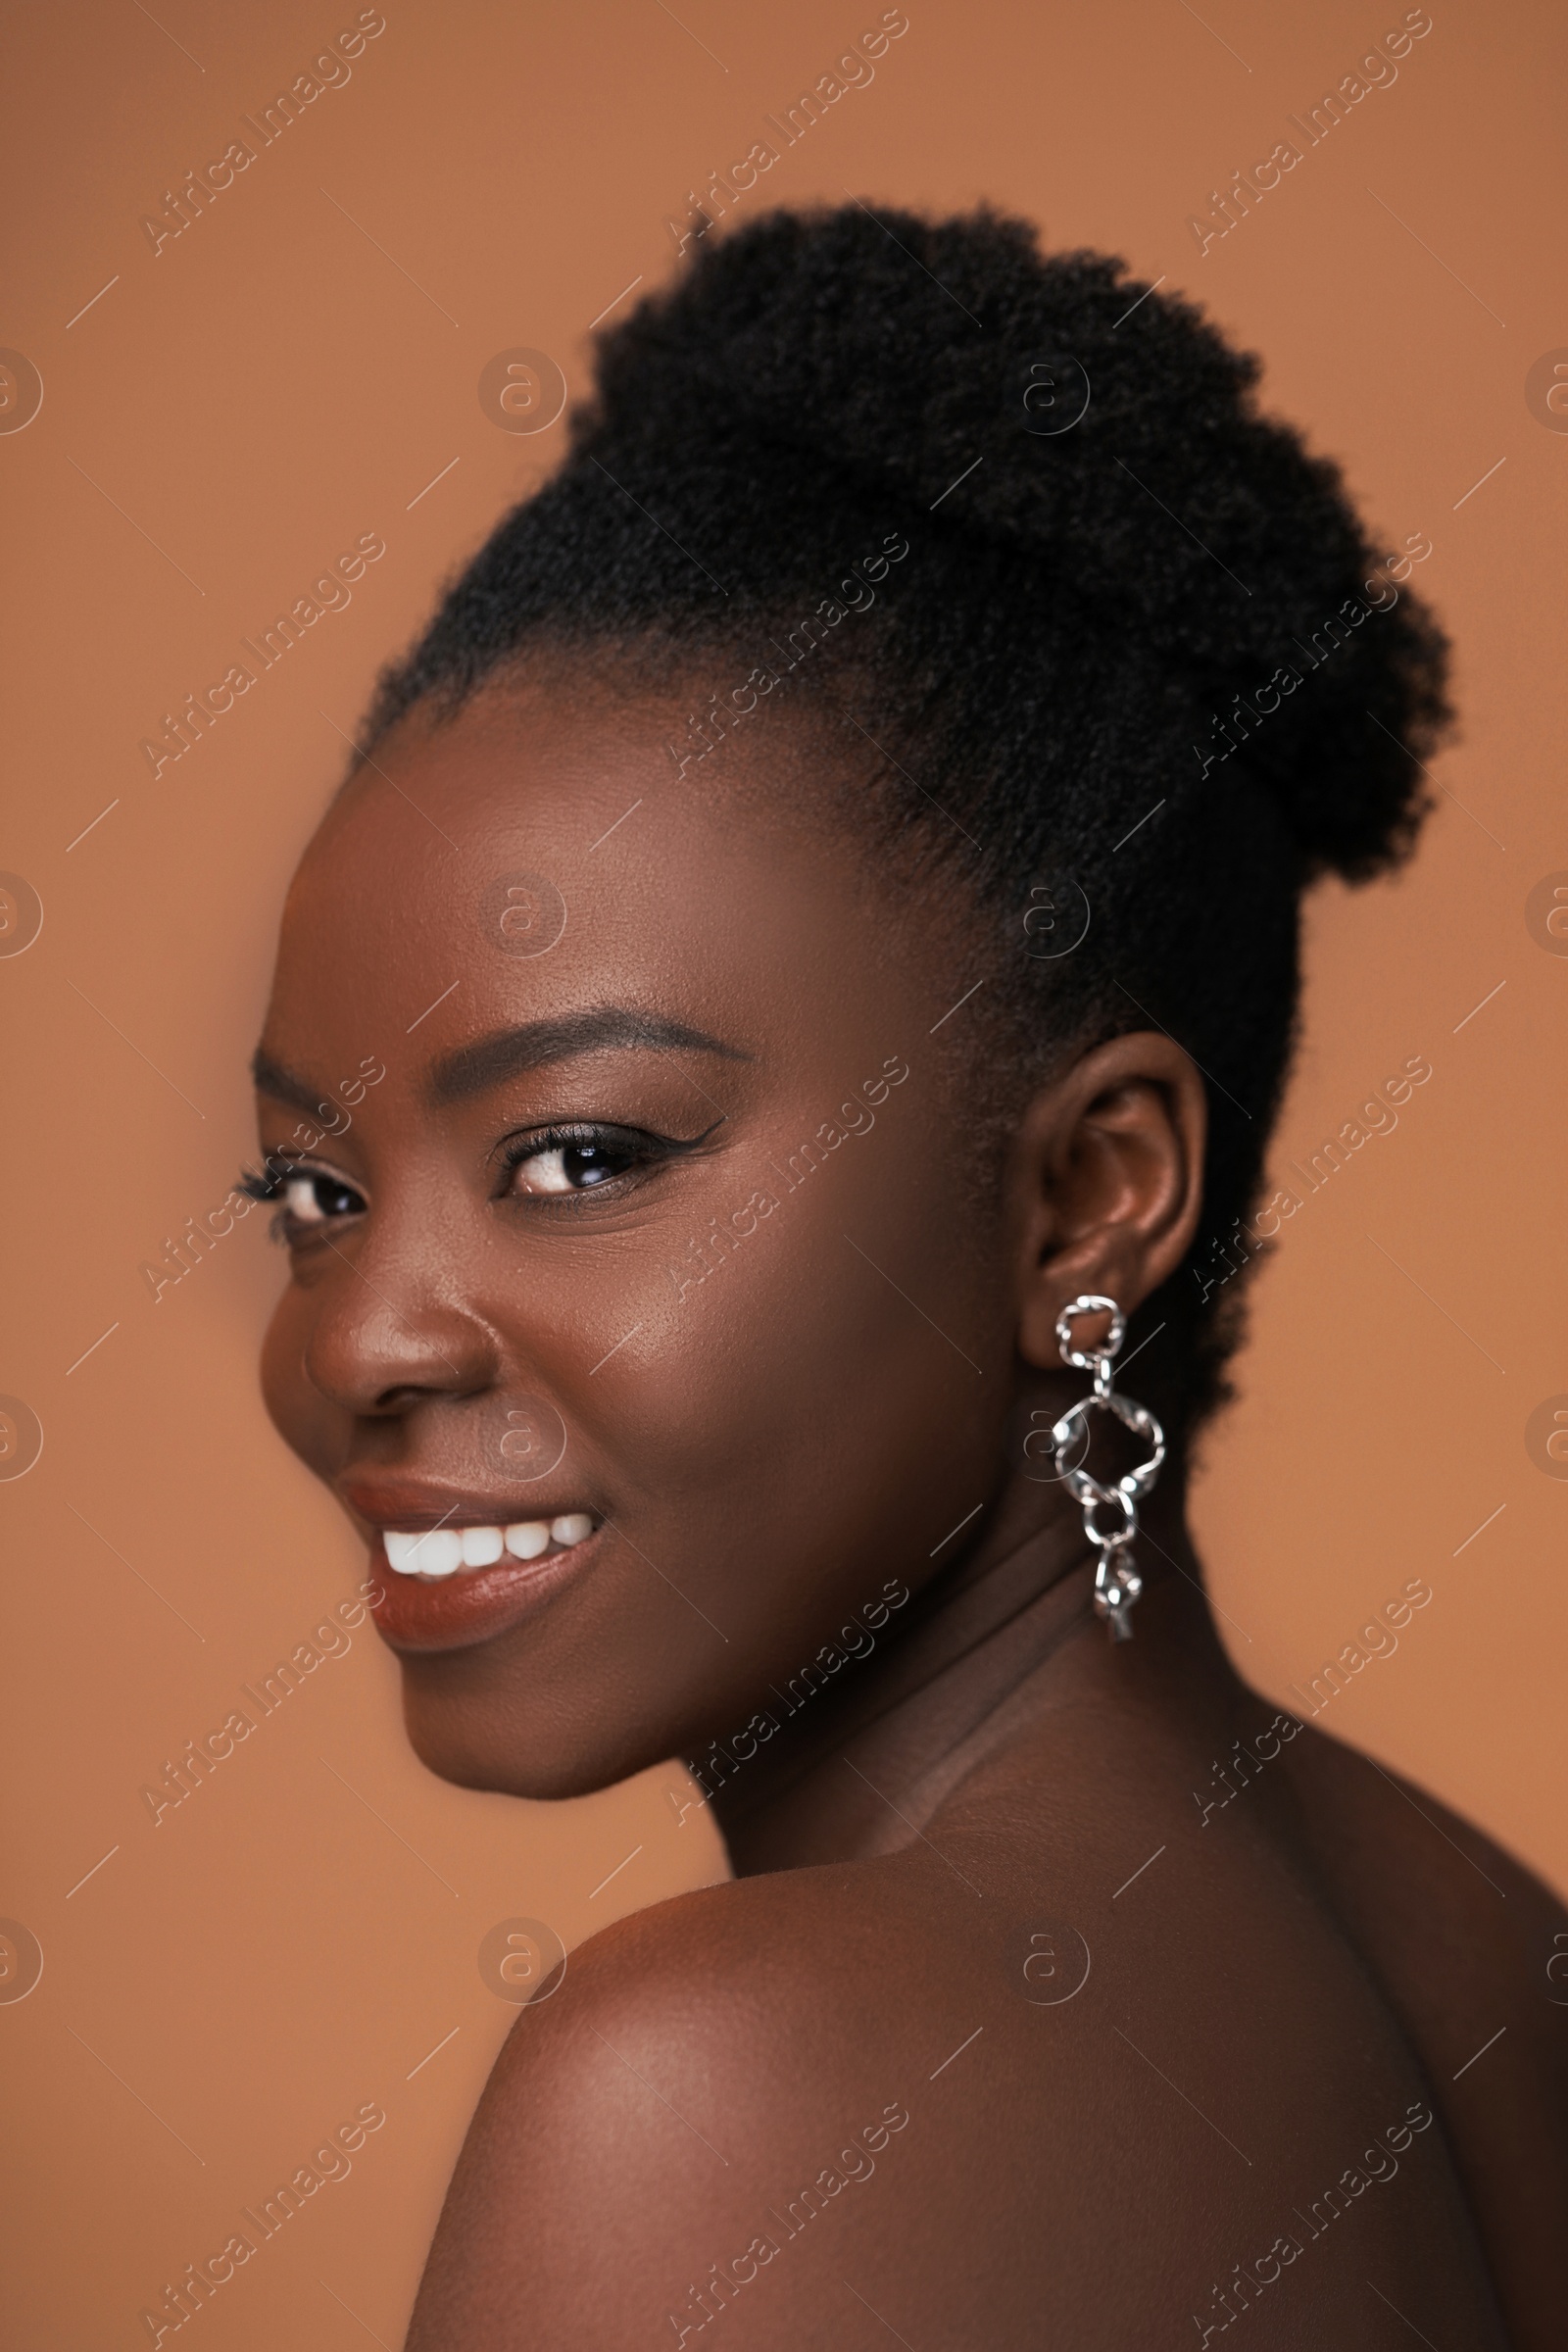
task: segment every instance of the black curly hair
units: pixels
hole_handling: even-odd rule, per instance
[[[990,1064],[1021,1088],[1066,1053],[1150,1022],[1169,1030],[1205,1074],[1211,1108],[1203,1223],[1187,1262],[1143,1310],[1132,1337],[1164,1326],[1142,1359],[1141,1384],[1181,1437],[1229,1393],[1223,1363],[1240,1337],[1240,1281],[1213,1297],[1216,1250],[1250,1209],[1295,1040],[1300,893],[1324,870],[1360,880],[1405,855],[1424,809],[1421,763],[1448,721],[1444,635],[1369,544],[1335,466],[1254,407],[1258,368],[1185,304],[1090,251],[1041,258],[1030,224],[987,210],[938,221],[850,206],[775,213],[697,246],[676,280],[598,340],[598,396],[573,411],[564,467],[505,518],[453,585],[415,650],[381,676],[363,741],[367,753],[416,704],[454,715],[481,684],[563,648],[630,675],[647,666],[712,689],[669,750],[681,773],[727,730],[759,726],[779,703],[805,705],[843,738],[841,794],[886,846],[966,884],[972,970],[989,980]],[[1089,931],[1069,955],[1038,954],[1077,929],[1087,905]]]

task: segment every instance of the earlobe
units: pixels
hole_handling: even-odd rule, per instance
[[[1202,1079],[1186,1053],[1162,1032],[1129,1032],[1092,1050],[1025,1108],[1013,1146],[1012,1198],[1017,1226],[1018,1347],[1026,1361],[1044,1370],[1057,1364],[1056,1320],[1067,1300],[1087,1292],[1113,1296],[1129,1314],[1176,1270],[1191,1244],[1200,1210],[1207,1111]]]

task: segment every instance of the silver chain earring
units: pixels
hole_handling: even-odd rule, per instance
[[[1106,1296],[1081,1295],[1065,1306],[1054,1324],[1059,1350],[1065,1365],[1094,1373],[1093,1392],[1069,1407],[1051,1432],[1057,1474],[1082,1508],[1085,1534],[1099,1551],[1093,1603],[1116,1642],[1131,1638],[1130,1611],[1142,1593],[1143,1582],[1130,1556],[1138,1529],[1138,1501],[1152,1490],[1167,1450],[1160,1423],[1149,1409],[1113,1389],[1112,1364],[1125,1337],[1126,1320],[1117,1303]],[[1072,1467],[1067,1457],[1076,1440],[1085,1440],[1079,1459],[1086,1458],[1090,1410],[1095,1407],[1106,1408],[1151,1448],[1147,1458],[1108,1489],[1082,1467]],[[1096,1312],[1108,1314],[1111,1326],[1101,1348],[1081,1351],[1073,1343],[1073,1320]],[[1118,1521],[1106,1531],[1100,1523],[1099,1512],[1116,1512]]]

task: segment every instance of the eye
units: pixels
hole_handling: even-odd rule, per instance
[[[289,1176],[282,1185],[280,1197],[284,1215],[294,1223],[304,1226],[320,1226],[334,1219],[360,1213],[366,1205],[361,1196],[338,1178],[318,1172],[306,1171]]]
[[[236,1188],[251,1198],[279,1207],[273,1230],[280,1238],[293,1242],[320,1232],[331,1223],[364,1213],[368,1203],[358,1190],[330,1171],[289,1163],[272,1162],[263,1172],[246,1172]]]
[[[662,1139],[630,1130],[603,1128],[557,1129],[514,1141],[507,1150],[511,1172],[507,1195],[514,1198],[561,1197],[592,1191],[669,1155],[672,1147]]]

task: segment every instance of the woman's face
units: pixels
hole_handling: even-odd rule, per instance
[[[402,1659],[410,1738],[428,1765],[457,1782],[538,1796],[580,1792],[736,1729],[892,1580],[919,1586],[942,1540],[996,1489],[1017,1368],[1007,1222],[978,1185],[975,1064],[986,1039],[959,935],[874,872],[874,855],[807,817],[810,748],[782,713],[680,780],[666,746],[686,709],[600,696],[581,688],[479,699],[446,728],[407,721],[326,819],[291,888],[259,1069],[263,1151],[300,1156],[284,1187],[293,1271],[265,1347],[265,1396],[278,1429],[367,1534],[378,1627]]]

